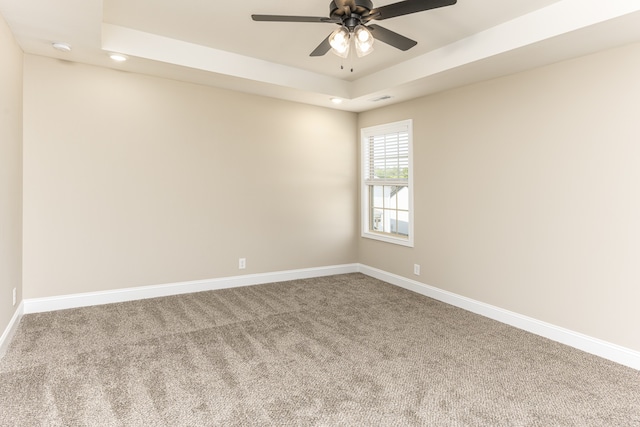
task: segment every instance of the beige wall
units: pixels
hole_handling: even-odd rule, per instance
[[[336,111],[27,55],[25,59],[24,196],[24,293],[27,298],[356,262],[412,278],[413,263],[421,264],[424,283],[640,351],[640,311],[635,308],[640,297],[640,191],[640,133],[636,107],[640,94],[640,45],[634,45],[360,114],[358,123],[363,127],[410,118],[414,120],[416,231],[415,249],[357,238],[356,115]],[[246,256],[249,269],[239,272],[236,261]]]
[[[356,262],[357,180],[356,114],[348,113],[113,70],[25,55],[24,82],[24,294],[29,298],[258,273]],[[247,270],[238,271],[238,257],[247,257]]]
[[[0,210],[0,336],[4,332],[17,308],[13,306],[12,296],[13,288],[17,290],[18,301],[21,300],[22,289],[21,280],[22,184],[22,81],[23,55],[4,20],[0,15]]]
[[[416,242],[414,250],[360,238],[359,251],[360,262],[432,285],[443,289],[636,350],[640,350],[640,309],[640,124],[638,105],[640,97],[640,45],[636,44],[361,114],[358,122],[362,127],[410,118],[414,120]],[[412,274],[414,262],[422,265],[422,275],[418,278]]]

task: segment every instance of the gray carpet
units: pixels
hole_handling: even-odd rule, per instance
[[[416,426],[640,426],[640,376],[639,372],[359,274],[344,275],[200,293],[24,316],[8,351],[0,363],[0,426],[241,426],[264,425],[295,426],[353,426],[357,425]]]

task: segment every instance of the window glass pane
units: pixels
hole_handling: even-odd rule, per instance
[[[372,192],[371,199],[372,197],[371,204],[372,206],[378,208],[382,208],[384,207],[383,200],[384,200],[383,195],[383,186],[371,186],[371,194]]]
[[[397,227],[397,212],[394,210],[388,210],[384,212],[387,216],[386,220],[385,229],[384,231],[390,233],[396,233]]]
[[[395,197],[395,186],[384,186],[384,207],[388,209],[397,207],[396,206]]]
[[[409,192],[407,186],[399,186],[395,187],[396,191],[396,195],[397,205],[398,209],[409,210]]]
[[[380,232],[384,231],[384,219],[383,210],[381,209],[372,209],[371,220],[371,229],[374,231],[378,231]]]
[[[408,236],[409,226],[409,212],[407,211],[398,211],[397,214],[397,233],[406,236]]]

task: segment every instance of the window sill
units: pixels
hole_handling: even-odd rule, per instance
[[[380,233],[376,233],[363,231],[360,237],[376,240],[403,246],[410,247],[414,247],[413,241],[414,240],[408,237],[406,238],[394,237],[387,234]]]

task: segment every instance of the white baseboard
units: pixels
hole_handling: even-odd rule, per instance
[[[397,275],[364,265],[360,265],[359,271],[367,275],[392,284],[486,317],[515,327],[598,356],[635,369],[640,371],[640,352],[579,333],[510,311],[462,296]]]
[[[293,280],[358,272],[358,264],[345,264],[341,265],[265,273],[236,276],[168,284],[137,287],[95,292],[82,293],[59,296],[27,299],[23,301],[25,314],[59,310],[152,298],[206,291]]]
[[[27,314],[151,298],[277,282],[358,272],[466,310],[570,346],[632,368],[640,370],[640,352],[582,334],[513,312],[459,295],[410,279],[361,264],[345,264],[341,265],[237,276],[213,279],[94,292],[23,300],[0,339],[0,357],[7,348],[22,315]]]
[[[16,310],[9,323],[0,337],[0,358],[2,358],[7,350],[9,346],[10,342],[16,331],[24,311],[24,305],[22,301]]]

